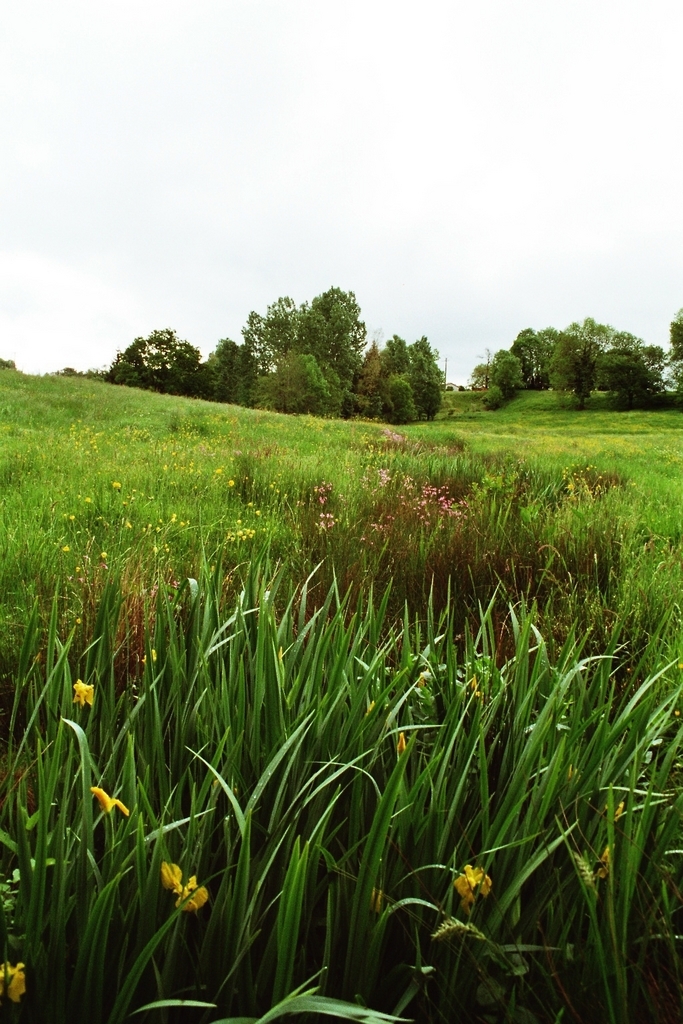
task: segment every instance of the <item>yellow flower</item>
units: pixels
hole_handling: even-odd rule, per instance
[[[112,798],[102,789],[98,787],[91,787],[91,791],[98,801],[102,810],[109,815],[113,808],[117,807],[125,816],[129,816],[129,809],[117,798]]]
[[[66,545],[62,547],[62,551],[65,553],[67,553],[70,551],[70,547],[67,545]]]
[[[400,757],[406,749],[407,744],[406,743],[404,732],[400,732],[398,741],[397,746],[397,752]]]
[[[112,483],[112,487],[116,490],[121,490],[121,483],[117,481],[113,481]]]
[[[234,487],[234,481],[235,480],[231,479],[229,480],[228,481],[228,486],[230,487]]]
[[[84,684],[79,678],[73,685],[75,695],[72,703],[78,703],[82,708],[86,703],[91,706],[93,705],[94,689],[93,685]]]
[[[163,887],[178,893],[182,891],[182,869],[177,865],[163,861],[161,865],[161,879]]]
[[[198,887],[196,876],[191,876],[186,885],[182,885],[182,869],[177,865],[163,861],[161,867],[161,882],[164,887],[174,892],[178,897],[175,906],[180,907],[182,903],[184,911],[195,913],[208,901],[209,896],[208,891],[204,886]]]
[[[100,556],[103,561],[106,560],[107,556],[107,552],[103,551],[102,551],[100,555]]]
[[[454,887],[461,898],[461,908],[466,914],[470,914],[471,906],[475,903],[476,896],[480,893],[483,897],[487,897],[492,887],[492,879],[479,867],[474,868],[468,864],[464,867],[464,872],[454,880]]]
[[[25,964],[20,962],[13,966],[8,962],[5,962],[3,966],[3,977],[2,994],[15,1003],[19,1002],[21,997],[26,991],[24,968]]]
[[[596,877],[603,879],[607,878],[610,868],[610,849],[608,845],[603,852],[595,872]]]

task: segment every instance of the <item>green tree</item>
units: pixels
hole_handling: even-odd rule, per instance
[[[245,389],[251,397],[247,404],[253,400],[255,379],[272,373],[290,352],[313,356],[326,381],[329,396],[326,400],[328,411],[334,414],[351,415],[355,410],[354,389],[362,364],[362,354],[366,339],[365,325],[360,318],[360,309],[353,293],[332,288],[298,308],[290,297],[281,298],[267,308],[265,316],[252,311],[242,332],[250,363],[250,372],[256,372],[251,382]],[[263,387],[259,383],[259,394],[263,395]]]
[[[643,405],[656,394],[664,390],[663,371],[665,356],[663,349],[657,346],[645,346],[641,340],[625,332],[614,333],[608,350],[599,355],[597,367],[597,380],[598,386],[614,394],[619,404],[631,410],[635,405]]]
[[[511,353],[519,359],[524,385],[527,389],[537,390],[546,389],[550,386],[550,364],[552,356],[559,334],[554,328],[547,328],[538,332],[528,328],[521,331],[518,335],[510,349]]]
[[[285,413],[309,413],[319,415],[326,414],[330,396],[327,382],[314,356],[294,351],[290,351],[282,357],[273,371],[259,379],[255,391],[255,399],[258,406]]]
[[[234,404],[242,404],[240,400],[242,391],[240,375],[240,346],[228,337],[219,341],[216,348],[209,357],[208,364],[212,380],[212,396],[216,401]]]
[[[469,385],[472,390],[488,390],[490,383],[490,375],[491,369],[490,360],[489,362],[477,364],[472,371],[469,380]]]
[[[416,408],[410,383],[406,376],[394,374],[388,378],[388,399],[384,411],[385,419],[394,424],[402,424],[414,421],[418,418],[418,412]]]
[[[16,370],[16,365],[14,360],[4,359],[0,359],[0,369],[9,369]]]
[[[395,334],[386,342],[381,354],[382,364],[383,370],[387,377],[394,375],[403,375],[408,373],[410,368],[410,357],[407,344],[404,339]]]
[[[154,330],[147,338],[136,338],[126,350],[118,353],[106,376],[107,380],[112,383],[144,388],[164,393],[199,397],[208,396],[208,382],[206,372],[202,367],[201,352],[189,343],[178,338],[174,329]]]
[[[361,312],[354,293],[333,287],[312,300],[310,306],[302,305],[299,312],[299,334],[297,344],[298,349],[315,357],[328,383],[334,406],[338,412],[347,417],[353,414],[355,408],[354,387],[362,366],[362,355],[367,335],[365,323],[360,319]]]
[[[360,413],[368,419],[378,419],[382,418],[388,395],[387,390],[387,378],[383,371],[382,355],[374,339],[365,354],[357,386],[357,402]]]
[[[410,362],[408,378],[412,390],[415,406],[419,417],[433,420],[441,405],[444,383],[443,374],[438,365],[438,351],[431,347],[427,338],[424,336],[408,347]]]
[[[498,351],[494,356],[491,365],[490,379],[492,388],[498,388],[505,401],[512,398],[516,390],[520,389],[525,385],[520,360],[511,352],[503,349]]]
[[[671,355],[673,360],[683,362],[683,309],[680,309],[676,315],[670,325],[670,333]]]
[[[579,409],[585,409],[585,404],[596,384],[598,358],[608,345],[614,333],[610,326],[599,324],[592,318],[587,318],[581,323],[575,322],[559,335],[550,365],[550,378],[552,386],[557,390],[569,392],[574,395]]]

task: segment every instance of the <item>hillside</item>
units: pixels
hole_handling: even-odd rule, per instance
[[[0,372],[0,653],[3,668],[0,793],[1,931],[6,941],[5,990],[20,1022],[120,1024],[135,1010],[184,1024],[190,1011],[205,1023],[328,1014],[372,1024],[401,1019],[532,1024],[571,1019],[591,1024],[680,1020],[681,813],[681,639],[680,430],[675,413],[562,412],[545,395],[524,395],[497,414],[482,411],[477,396],[457,395],[441,419],[396,430],[370,423],[287,417],[64,378],[35,378]]]

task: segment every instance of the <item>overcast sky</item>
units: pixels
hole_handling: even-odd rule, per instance
[[[86,1],[4,3],[0,36],[0,354],[28,372],[107,365],[135,337],[168,325],[208,355],[222,336],[238,339],[247,315],[286,294],[301,303],[333,285],[355,292],[369,330],[413,340],[424,333],[449,362],[448,379],[463,382],[486,348],[508,347],[523,327],[562,326],[587,315],[666,345],[670,320],[683,303],[683,81],[681,70],[683,7],[679,0],[414,0],[284,0]]]

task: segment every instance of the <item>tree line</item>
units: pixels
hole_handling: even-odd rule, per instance
[[[563,332],[551,327],[538,331],[529,328],[520,332],[509,350],[500,350],[475,367],[470,378],[470,387],[486,391],[485,404],[494,410],[511,398],[518,389],[542,390],[550,388],[572,394],[579,409],[583,409],[593,390],[600,390],[613,394],[619,406],[629,409],[651,405],[668,390],[674,389],[683,395],[683,310],[680,310],[670,325],[670,349],[667,353],[661,346],[647,344],[640,338],[589,318],[570,324]]]
[[[438,365],[438,355],[425,336],[410,344],[395,334],[382,349],[375,339],[368,346],[366,329],[354,293],[334,288],[298,306],[290,297],[280,298],[268,307],[265,314],[250,312],[239,344],[230,338],[221,339],[205,362],[198,348],[183,340],[171,329],[155,330],[146,338],[138,337],[118,355],[103,376],[110,383],[288,413],[306,413],[347,418],[356,415],[398,423],[433,418],[440,407],[444,380]]]

